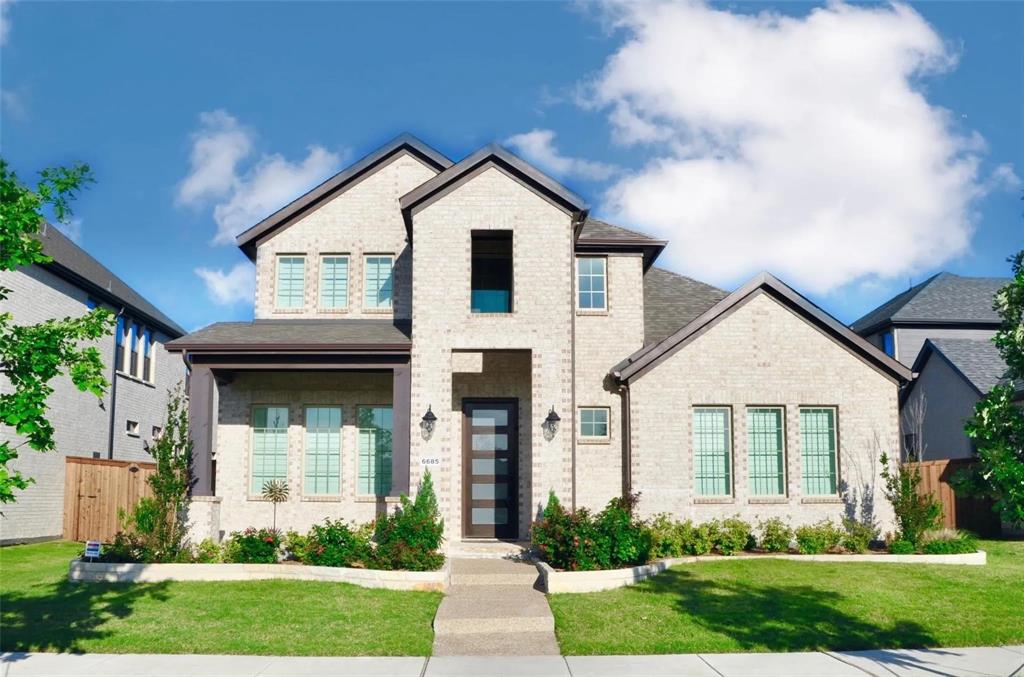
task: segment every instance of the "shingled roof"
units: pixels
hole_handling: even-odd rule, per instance
[[[647,271],[667,245],[667,241],[661,240],[639,232],[606,222],[588,217],[581,227],[575,245],[576,252],[592,252],[596,253],[620,251],[640,252],[643,256],[644,271]]]
[[[130,312],[174,338],[184,335],[186,331],[93,257],[50,224],[44,223],[37,234],[44,253],[53,260],[41,265],[55,274],[90,292],[95,297],[113,306],[125,306]]]
[[[659,342],[689,323],[727,296],[728,292],[679,274],[655,267],[651,267],[644,276],[644,316],[645,346]]]
[[[376,349],[405,350],[411,345],[411,329],[408,322],[379,319],[349,319],[332,320],[257,320],[249,322],[225,322],[213,324],[167,344],[167,348],[172,351],[233,350],[368,350]]]
[[[867,334],[890,323],[897,324],[942,324],[957,323],[999,325],[1002,320],[992,307],[995,293],[1008,283],[1008,278],[964,277],[945,272],[936,275],[900,294],[854,322],[850,327],[858,333]]]
[[[934,338],[927,340],[913,367],[913,371],[919,372],[933,353],[938,353],[981,394],[987,393],[995,386],[1005,380],[1007,367],[992,340]]]

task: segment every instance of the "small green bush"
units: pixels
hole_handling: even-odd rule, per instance
[[[285,548],[303,563],[317,566],[348,567],[365,564],[369,559],[371,552],[369,535],[365,530],[353,529],[340,520],[326,519],[323,524],[314,525],[308,535],[304,537],[289,534]]]
[[[921,481],[920,471],[915,467],[900,463],[895,459],[891,465],[888,456],[884,453],[881,457],[881,474],[884,484],[883,494],[892,505],[899,532],[899,539],[912,542],[916,547],[920,545],[924,533],[937,528],[942,520],[942,506],[933,493],[922,494],[919,490]]]
[[[736,516],[723,520],[718,523],[715,535],[715,548],[720,554],[728,556],[752,547],[754,541],[750,524]]]
[[[889,544],[889,552],[892,554],[914,554],[916,551],[916,547],[911,541],[905,540],[896,540]]]
[[[844,518],[843,525],[845,533],[842,538],[841,544],[844,549],[854,553],[865,553],[869,548],[871,543],[878,539],[879,530],[875,524],[871,523],[866,523],[856,520],[848,518]]]
[[[278,550],[281,543],[280,535],[276,530],[266,528],[256,529],[250,527],[242,532],[233,532],[224,548],[224,560],[233,563],[276,563],[278,559]]]
[[[607,542],[607,557],[601,562],[603,566],[612,568],[639,563],[646,563],[651,558],[652,539],[649,527],[640,520],[634,517],[634,510],[639,498],[639,493],[630,496],[613,498],[602,512],[596,516],[597,528]]]
[[[681,524],[681,531],[684,553],[688,555],[700,556],[709,554],[715,546],[718,529],[718,522],[713,520],[704,524],[694,525],[689,519]]]
[[[655,558],[681,557],[684,553],[684,543],[682,527],[682,523],[674,521],[668,513],[660,513],[653,518],[650,525],[651,543],[651,555]]]
[[[978,544],[973,535],[953,529],[941,529],[923,533],[921,551],[926,554],[964,554],[976,552]]]
[[[761,532],[760,547],[767,552],[785,552],[789,550],[791,542],[793,541],[794,535],[793,529],[784,521],[780,518],[776,517],[760,522],[757,529]]]
[[[799,552],[803,554],[818,554],[825,553],[839,546],[843,538],[843,532],[831,520],[824,520],[815,524],[800,526],[795,529],[795,536]]]
[[[209,537],[197,545],[191,555],[191,561],[195,563],[217,563],[223,560],[222,550],[221,546],[215,543]]]
[[[402,495],[400,507],[390,516],[382,516],[376,523],[374,537],[376,548],[373,554],[374,568],[417,571],[437,570],[444,564],[444,555],[438,551],[443,541],[443,521],[440,516],[429,470],[424,475],[414,502]]]
[[[550,565],[558,569],[582,571],[623,567],[646,563],[650,559],[653,548],[653,536],[649,527],[633,515],[636,497],[613,499],[603,511],[594,516],[583,507],[571,513],[566,511],[552,492],[540,520],[531,527],[531,538],[533,546]],[[667,529],[672,522],[666,516],[661,525]]]

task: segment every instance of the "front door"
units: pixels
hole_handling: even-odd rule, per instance
[[[518,535],[517,519],[518,427],[517,399],[468,399],[463,401],[463,536],[468,537],[499,538],[515,539]]]

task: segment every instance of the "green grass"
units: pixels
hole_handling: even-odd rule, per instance
[[[1024,542],[984,541],[980,546],[989,553],[987,566],[865,564],[838,564],[774,560],[727,561],[677,566],[636,586],[598,593],[549,595],[563,654],[662,654],[666,653],[842,650],[952,646],[987,646],[1024,643]]]
[[[81,543],[53,542],[0,548],[0,651],[23,651],[263,654],[267,655],[430,655],[433,640],[432,621],[442,593],[378,590],[337,583],[297,581],[140,583],[136,584],[70,583],[66,580],[68,562],[81,551]]]

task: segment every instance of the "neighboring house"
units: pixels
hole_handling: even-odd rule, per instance
[[[943,271],[888,301],[852,324],[852,329],[911,368],[917,377],[901,395],[902,448],[904,456],[931,460],[969,458],[974,454],[972,443],[964,431],[965,423],[973,416],[975,403],[1005,376],[1007,368],[992,341],[1003,320],[992,306],[996,294],[1010,279],[962,277]]]
[[[47,401],[47,416],[55,430],[55,452],[39,453],[23,445],[11,467],[36,480],[25,491],[16,491],[16,503],[0,506],[0,542],[8,543],[60,537],[63,527],[65,456],[126,460],[151,460],[143,445],[162,429],[166,413],[167,391],[185,378],[186,368],[179,355],[167,353],[165,343],[186,333],[183,329],[55,228],[45,223],[39,234],[44,253],[53,259],[50,263],[32,265],[12,271],[0,271],[0,285],[12,289],[3,309],[12,313],[15,324],[27,325],[58,318],[81,316],[99,304],[117,314],[116,331],[95,343],[108,369],[110,385],[102,398],[78,390],[66,375],[52,381],[54,392]],[[12,428],[0,425],[0,439],[21,443]],[[10,383],[0,377],[0,389],[10,393]]]
[[[215,324],[172,342],[168,349],[184,351],[192,369],[190,397],[196,480],[190,512],[194,539],[270,524],[272,507],[259,496],[266,481],[285,480],[291,497],[277,508],[278,525],[302,530],[326,518],[367,521],[415,488],[426,469],[433,475],[449,541],[472,537],[523,539],[552,491],[568,506],[598,509],[623,492],[641,492],[640,511],[703,519],[739,514],[749,519],[779,516],[800,523],[839,517],[851,496],[874,491],[875,518],[890,529],[893,515],[878,493],[878,454],[898,448],[898,391],[911,372],[776,279],[763,273],[732,294],[653,266],[666,242],[589,217],[582,198],[499,146],[487,146],[457,163],[407,134],[394,140],[238,236],[239,247],[256,265],[255,321]]]

